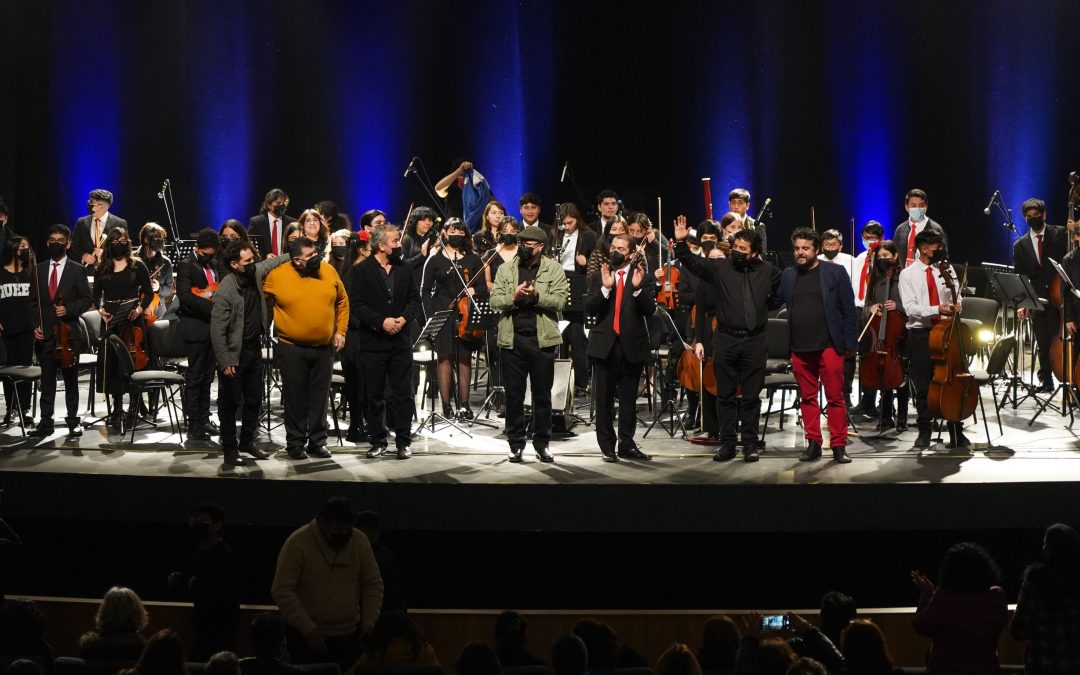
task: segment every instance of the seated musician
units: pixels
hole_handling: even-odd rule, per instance
[[[899,251],[894,242],[887,240],[877,245],[872,266],[867,277],[862,314],[862,324],[865,325],[875,313],[880,313],[883,309],[893,313],[890,321],[895,320],[904,325],[907,321],[902,302],[898,280],[899,276]],[[901,432],[906,431],[909,396],[907,380],[895,390],[882,390],[880,412],[876,430],[884,431],[894,427]],[[872,345],[865,336],[861,346],[864,360],[871,356]],[[902,342],[899,346],[901,355],[905,353],[905,347]],[[894,418],[893,403],[895,397],[897,408]],[[907,370],[905,362],[903,370]]]

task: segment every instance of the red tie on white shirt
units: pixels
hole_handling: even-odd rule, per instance
[[[859,286],[859,292],[858,299],[863,302],[865,295],[866,285],[871,258],[877,247],[877,243],[876,242],[869,247],[869,248],[860,273]]]
[[[53,267],[50,275],[49,286],[50,299],[55,300],[58,284],[58,270],[59,262],[52,262]]]
[[[914,256],[914,251],[916,232],[915,223],[910,223],[910,231],[907,249],[906,264],[910,264],[913,260]]]
[[[273,217],[271,228],[271,253],[276,256],[279,254],[278,247],[278,219]]]
[[[624,290],[623,280],[625,271],[620,269],[617,273],[618,277],[616,284],[617,288],[616,288],[615,311],[613,323],[613,329],[616,334],[620,334],[620,320],[621,308]]]
[[[926,269],[926,280],[928,291],[929,304],[931,307],[935,307],[939,306],[940,302],[937,286],[933,273],[933,268],[929,266]],[[940,319],[940,314],[932,319],[933,323],[937,323]]]
[[[211,284],[215,283],[214,276],[210,267],[205,267],[204,270],[208,283]]]

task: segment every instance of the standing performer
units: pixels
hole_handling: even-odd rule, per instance
[[[266,305],[261,292],[262,284],[271,270],[290,261],[289,256],[281,255],[259,262],[252,243],[238,239],[224,247],[222,262],[226,273],[213,299],[209,333],[214,355],[219,368],[218,406],[220,425],[220,438],[226,465],[239,466],[243,464],[240,453],[248,453],[256,459],[265,459],[269,456],[254,445],[262,403],[263,367],[262,352],[263,340],[269,325]],[[242,405],[239,441],[236,432],[236,411]]]
[[[770,306],[779,307],[780,272],[761,258],[761,237],[755,230],[741,230],[735,234],[731,257],[712,260],[693,255],[684,241],[688,233],[685,216],[679,216],[675,224],[675,254],[686,270],[697,276],[711,291],[717,324],[713,333],[713,362],[717,385],[716,406],[720,444],[714,459],[721,462],[732,459],[736,452],[736,417],[739,422],[743,445],[744,461],[758,461],[758,434],[761,403],[760,394],[764,382],[768,345],[764,335]],[[703,229],[704,236],[714,237],[713,229]],[[737,391],[741,387],[741,405],[737,405]],[[698,358],[704,358],[704,349],[700,348]]]
[[[791,236],[795,266],[784,271],[780,283],[781,294],[788,309],[792,366],[800,390],[802,418],[808,446],[798,459],[811,462],[821,457],[823,439],[820,426],[819,388],[823,387],[826,395],[830,445],[836,463],[847,463],[851,461],[845,450],[847,435],[847,413],[844,401],[844,359],[856,351],[856,314],[851,283],[847,272],[835,265],[821,263],[817,257],[821,249],[820,235],[811,228],[797,228]]]
[[[597,245],[597,236],[586,224],[576,205],[570,203],[564,205],[561,211],[561,244],[561,250],[559,262],[566,275],[568,280],[575,276],[585,279],[588,259]],[[587,353],[587,339],[584,327],[584,313],[580,311],[564,312],[564,320],[569,322],[564,334],[563,350],[568,352],[573,364],[575,396],[583,396],[586,392],[589,380],[589,363]]]
[[[594,372],[594,399],[596,403],[596,434],[604,461],[615,462],[620,458],[650,460],[651,456],[642,452],[633,439],[637,423],[636,402],[639,381],[650,351],[650,340],[645,320],[655,313],[655,283],[644,271],[644,262],[630,257],[635,248],[628,234],[610,238],[609,261],[602,264],[598,273],[590,279],[590,289],[585,302],[586,313],[596,317],[597,324],[590,334],[588,352]],[[614,405],[617,391],[619,402],[619,428],[617,437],[613,427]]]
[[[65,383],[66,422],[69,437],[81,436],[79,409],[78,356],[86,347],[79,324],[81,314],[90,309],[92,301],[85,267],[66,256],[70,245],[70,230],[63,224],[50,227],[47,240],[48,260],[38,264],[36,298],[39,303],[39,312],[34,315],[35,324],[40,316],[41,324],[33,331],[38,342],[39,360],[42,372],[40,398],[41,418],[31,436],[42,438],[49,436],[54,432],[54,405],[57,381],[57,370],[61,370]],[[63,367],[54,356],[53,350],[58,344],[58,327],[67,325],[69,333],[68,344],[75,353],[72,366]]]
[[[862,229],[861,235],[864,251],[854,258],[852,266],[852,283],[854,291],[856,308],[861,310],[865,306],[869,280],[873,271],[871,267],[875,251],[883,236],[883,227],[875,221],[871,220]],[[868,387],[860,379],[860,399],[858,405],[849,411],[850,414],[861,414],[873,417],[879,417],[879,413],[876,407],[876,391]],[[851,386],[847,379],[847,371],[845,371],[845,392],[850,392]],[[892,282],[896,285],[896,278]]]
[[[31,366],[33,361],[34,341],[34,327],[38,324],[32,295],[33,279],[31,271],[31,251],[27,238],[14,234],[5,241],[0,258],[0,330],[7,366]],[[21,414],[24,426],[32,424],[29,413],[32,400],[30,381],[23,381],[14,386],[10,380],[4,379],[3,387],[8,409],[3,424],[18,423]],[[16,386],[18,395],[19,404],[16,403]]]
[[[124,219],[112,214],[109,210],[113,201],[112,193],[102,188],[90,191],[87,206],[89,215],[79,218],[73,228],[72,247],[71,252],[73,257],[85,265],[96,265],[101,259],[105,237],[114,229],[121,228],[127,231],[128,223]]]
[[[893,240],[902,250],[903,256],[901,262],[901,267],[905,267],[918,258],[917,244],[914,238],[926,228],[936,232],[942,237],[942,248],[948,253],[948,240],[947,235],[941,225],[927,217],[928,199],[925,191],[916,188],[908,191],[905,197],[905,208],[908,214],[908,218],[894,229]]]
[[[510,462],[522,462],[527,438],[524,414],[525,385],[531,382],[533,447],[541,462],[554,462],[548,448],[551,435],[551,391],[554,379],[554,362],[556,350],[563,341],[558,326],[558,313],[566,307],[570,285],[557,261],[542,255],[548,240],[547,233],[538,226],[523,228],[518,238],[518,264],[506,263],[499,266],[490,300],[492,309],[502,312],[498,327],[498,340],[507,399],[506,412],[506,432],[511,453]]]
[[[1080,228],[1067,229],[1073,243],[1073,248],[1063,259],[1062,266],[1074,285],[1080,282],[1080,243]],[[1080,301],[1070,293],[1063,293],[1063,306],[1064,318],[1069,335],[1075,336],[1080,325]]]
[[[897,314],[889,321],[907,321],[900,292],[899,279],[899,252],[894,242],[886,240],[875,245],[873,260],[873,267],[869,274],[862,313],[862,324],[866,324],[874,314],[884,309]],[[895,426],[896,430],[902,432],[907,430],[907,421],[909,397],[908,384],[906,380],[897,390],[886,390],[881,392],[881,406],[876,430],[883,431]],[[894,397],[897,403],[896,413],[894,418],[893,405]],[[901,342],[901,353],[906,353],[906,346]],[[873,356],[869,353],[865,358]]]
[[[917,235],[915,241],[918,258],[902,270],[899,279],[900,293],[907,320],[909,367],[908,372],[914,389],[918,431],[914,448],[929,448],[931,443],[931,427],[932,419],[928,403],[928,394],[934,367],[931,357],[929,339],[932,327],[942,316],[951,316],[960,311],[960,303],[948,297],[946,283],[936,265],[946,260],[943,236],[938,232],[928,228]],[[962,423],[949,423],[950,447],[966,447],[971,443],[962,433]]]
[[[287,252],[286,247],[285,228],[291,223],[295,222],[295,218],[285,214],[289,202],[289,198],[285,191],[278,188],[273,188],[266,193],[258,215],[251,217],[247,227],[248,235],[257,238],[260,257],[265,258],[276,256]]]
[[[1013,249],[1013,265],[1017,274],[1027,275],[1039,297],[1050,298],[1049,284],[1057,274],[1049,260],[1061,262],[1066,252],[1068,234],[1064,226],[1045,224],[1046,206],[1044,200],[1031,198],[1022,203],[1021,209],[1028,227],[1028,233],[1015,242]],[[1050,352],[1054,336],[1060,328],[1061,315],[1057,307],[1047,302],[1042,311],[1031,313],[1032,325],[1038,348],[1039,374],[1040,387],[1035,391],[1051,394],[1054,390],[1052,366]],[[1022,320],[1028,316],[1028,309],[1018,309],[1017,316]]]
[[[180,308],[180,331],[188,358],[188,367],[185,371],[184,407],[188,422],[188,438],[207,441],[220,430],[210,419],[210,395],[216,367],[213,349],[210,340],[210,324],[213,307],[213,296],[221,279],[221,263],[216,254],[220,244],[219,235],[209,227],[197,232],[194,251],[181,263],[177,274],[176,293]]]
[[[762,243],[761,250],[763,252],[767,251],[767,237],[766,228],[763,223],[757,223],[756,220],[748,215],[751,196],[749,191],[743,188],[735,188],[729,192],[729,208],[730,212],[734,213],[743,229],[750,229],[758,232],[761,238]]]
[[[408,324],[417,320],[421,313],[421,301],[410,266],[403,259],[400,233],[396,226],[387,223],[378,226],[372,231],[370,240],[372,255],[352,267],[347,276],[346,283],[349,299],[349,330],[346,336],[346,348],[360,367],[362,384],[366,389],[366,428],[372,446],[366,456],[373,458],[382,455],[388,447],[388,425],[393,427],[398,460],[410,458],[411,424],[414,407],[412,399],[412,346]],[[386,394],[388,389],[391,394],[388,402]]]

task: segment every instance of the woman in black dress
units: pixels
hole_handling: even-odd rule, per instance
[[[93,288],[93,304],[98,310],[102,319],[101,336],[105,358],[99,359],[98,390],[112,397],[113,405],[106,426],[111,430],[122,431],[124,419],[123,394],[130,389],[123,379],[113,356],[105,345],[108,335],[124,336],[127,328],[136,326],[144,330],[143,349],[149,349],[149,340],[145,339],[146,325],[143,314],[153,299],[152,283],[146,266],[141,260],[132,257],[131,244],[126,230],[119,228],[109,231],[103,246],[104,254],[96,267]],[[130,425],[135,423],[138,407],[136,401],[129,401],[130,405],[126,422]]]
[[[174,274],[171,260],[164,253],[166,238],[166,232],[161,226],[150,221],[144,225],[139,234],[140,245],[137,256],[146,266],[150,275],[152,291],[158,294],[159,301],[155,311],[156,318],[172,319],[176,318],[177,309],[173,302],[174,296]]]
[[[458,419],[467,421],[474,418],[469,403],[472,351],[483,346],[483,339],[458,338],[457,333],[462,316],[455,310],[464,285],[482,273],[482,259],[473,250],[467,226],[459,218],[451,218],[447,222],[440,250],[428,259],[423,270],[421,292],[430,318],[435,312],[453,308],[455,312],[453,319],[448,321],[436,338],[434,347],[438,357],[437,378],[444,415],[448,417],[454,414],[451,405],[451,388],[455,362],[457,366]],[[488,294],[484,278],[469,284],[469,293],[478,298],[486,298]]]
[[[0,261],[0,333],[6,355],[5,366],[32,366],[35,319],[34,306],[31,300],[32,274],[30,244],[25,237],[14,235],[5,240]],[[8,425],[17,420],[14,414],[20,407],[16,402],[15,391],[9,381],[5,380],[3,386],[7,409],[2,424]],[[31,400],[31,390],[29,381],[23,381],[16,386],[25,426],[30,424],[29,412]]]
[[[491,199],[485,207],[481,219],[480,229],[473,238],[476,250],[482,257],[488,251],[494,249],[497,245],[502,224],[506,215],[506,208],[499,202]]]

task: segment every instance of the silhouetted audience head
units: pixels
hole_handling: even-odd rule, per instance
[[[494,635],[496,645],[508,644],[515,645],[525,645],[527,633],[527,622],[524,616],[514,610],[506,610],[500,614],[496,620]]]
[[[256,658],[284,658],[287,654],[285,624],[278,615],[269,612],[265,612],[256,616],[253,620],[250,627],[250,634],[253,652]]]
[[[145,629],[148,624],[148,615],[138,595],[130,589],[125,587],[113,587],[105,595],[95,617],[95,631],[101,637],[125,633],[137,633]]]
[[[43,675],[43,670],[41,665],[37,662],[30,659],[21,658],[12,661],[6,670],[4,675]]]
[[[839,644],[840,635],[850,622],[856,618],[857,614],[856,603],[852,597],[840,591],[829,591],[822,596],[819,620],[821,632],[835,644]]]
[[[785,675],[788,669],[798,658],[787,641],[781,638],[768,638],[761,641],[758,645],[754,659],[754,667],[752,671],[756,675]]]
[[[702,670],[697,659],[687,645],[680,643],[673,643],[658,659],[655,670],[656,675],[702,675]]]
[[[388,648],[392,642],[403,641],[408,644],[413,660],[418,659],[427,643],[419,628],[408,615],[402,611],[394,610],[381,613],[375,623],[366,650],[370,655],[376,658],[381,658],[385,656]]]
[[[148,640],[141,656],[134,668],[123,673],[142,675],[187,675],[182,641],[177,633],[170,629],[164,629],[152,635]]]
[[[44,637],[44,617],[39,607],[32,600],[14,599],[6,599],[0,612],[0,653],[11,655],[19,655],[26,649],[40,644]]]
[[[493,647],[483,642],[475,641],[467,644],[463,647],[454,664],[454,675],[502,675],[502,668]]]
[[[829,675],[827,668],[819,662],[809,657],[801,657],[791,664],[787,670],[785,675]]]
[[[1080,572],[1080,535],[1069,525],[1058,523],[1048,527],[1044,534],[1043,549],[1043,557],[1047,566],[1059,580],[1070,579],[1076,579]]]
[[[238,658],[236,654],[230,651],[222,651],[211,656],[206,665],[205,671],[205,675],[240,675],[241,670]]]
[[[619,642],[617,634],[607,625],[593,619],[579,619],[572,628],[571,632],[582,640],[586,645],[588,656],[588,667],[589,671],[598,670],[610,670],[618,667]]]
[[[1001,585],[1002,577],[1000,569],[988,551],[979,544],[966,542],[953,545],[946,553],[941,566],[938,585],[946,590],[965,592],[987,591],[993,586]]]
[[[741,638],[740,632],[733,619],[724,615],[712,617],[706,621],[703,630],[702,645],[698,653],[698,661],[703,670],[732,670],[735,666],[735,661]]]
[[[553,642],[551,650],[551,669],[555,675],[584,675],[588,669],[588,651],[585,643],[579,636],[568,634],[559,637]]]
[[[373,547],[378,541],[380,532],[380,522],[378,514],[373,511],[361,511],[356,514],[355,519],[355,527],[366,535]]]
[[[888,675],[894,671],[893,663],[888,651],[883,633],[872,621],[857,618],[849,624],[845,630],[841,642],[841,647],[847,667],[847,675]]]

